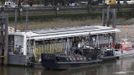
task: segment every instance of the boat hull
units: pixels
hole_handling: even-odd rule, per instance
[[[86,67],[88,67],[88,65],[94,64],[98,64],[103,61],[100,59],[85,61],[63,61],[65,60],[60,61],[56,61],[52,58],[53,56],[52,54],[51,58],[50,56],[48,60],[47,58],[46,60],[45,55],[42,54],[42,62],[41,62],[43,67],[46,69],[50,69],[53,70],[51,69],[56,70],[60,69],[58,70],[72,69]]]
[[[104,61],[114,60],[119,59],[119,56],[108,56],[106,57],[105,57],[100,58]]]
[[[116,56],[114,50],[107,50],[109,51],[105,51],[101,58],[103,61],[115,60],[119,58],[119,56]]]

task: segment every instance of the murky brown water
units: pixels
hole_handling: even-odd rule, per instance
[[[98,65],[91,66],[87,68],[77,69],[62,71],[49,71],[41,69],[33,69],[21,67],[0,67],[0,75],[134,75],[134,59],[132,58],[129,58],[125,59],[119,60],[115,62],[115,61],[105,63]]]

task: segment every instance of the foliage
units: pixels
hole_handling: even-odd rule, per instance
[[[5,0],[0,0],[0,3],[3,4],[4,4]]]

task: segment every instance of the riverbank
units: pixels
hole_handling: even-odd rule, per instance
[[[78,26],[91,25],[97,25],[101,23],[101,21],[99,20],[94,19],[90,20],[92,19],[88,20],[77,20],[63,19],[56,19],[52,21],[44,21],[46,22],[42,21],[33,21],[28,23],[27,26],[29,28],[26,28],[31,30],[36,29],[42,29],[55,28],[70,27]],[[19,30],[24,30],[24,29],[26,25],[26,23],[19,23],[18,22],[17,27]],[[10,25],[10,26],[14,27],[12,22]]]
[[[20,22],[19,22],[15,25],[17,25],[17,29],[22,30],[24,30],[27,24],[27,28],[28,30],[35,29],[43,29],[54,28],[69,27],[78,26],[93,25],[102,25],[102,23],[101,18],[97,18],[96,20],[96,18],[92,19],[87,18],[81,19],[69,19],[55,18],[55,19],[48,21],[37,21],[39,20],[35,21],[30,21],[27,23],[24,22],[26,21]],[[134,24],[134,18],[130,19],[120,18],[116,20],[117,27],[119,25],[123,26],[121,25],[129,25]],[[10,26],[14,27],[14,23],[12,22],[10,22],[9,25]]]
[[[101,19],[90,19],[78,20],[62,19],[54,19],[56,20],[48,21],[32,21],[27,24],[23,22],[24,23],[18,23],[17,25],[17,29],[20,30],[24,30],[25,28],[26,26],[28,30],[42,29],[55,28],[70,27],[78,26],[93,25],[102,25],[102,23]],[[133,32],[134,26],[134,18],[130,19],[123,19],[121,18],[116,20],[117,26],[117,28],[121,29],[121,32],[117,34],[119,34],[120,35],[116,37],[122,38],[126,38],[126,36],[129,40],[134,41],[134,30]],[[8,24],[13,27],[14,27],[14,24],[12,23]]]

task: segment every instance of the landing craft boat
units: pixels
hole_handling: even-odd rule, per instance
[[[47,69],[65,69],[78,67],[83,66],[90,64],[97,63],[101,62],[106,59],[112,59],[117,57],[114,53],[114,49],[113,44],[116,43],[116,39],[115,37],[117,32],[121,31],[120,30],[115,28],[103,26],[81,26],[77,27],[65,28],[49,29],[45,30],[40,30],[24,32],[13,32],[9,33],[9,48],[8,46],[9,52],[8,64],[22,65],[26,65],[34,66],[35,63],[40,63]]]
[[[96,62],[96,64],[102,61],[99,57],[99,49],[97,53],[97,50],[93,49],[90,49],[86,48],[88,49],[80,49],[83,50],[83,54],[81,53],[73,52],[75,53],[65,54],[66,53],[60,54],[61,53],[53,54],[43,53],[41,59],[42,57],[42,65],[47,69],[67,69],[71,68],[72,70],[72,68],[85,67],[90,64],[95,64]]]
[[[63,37],[59,37],[57,38],[64,39],[68,46],[67,45],[67,49],[63,49],[63,51],[55,53],[51,53],[43,52],[41,56],[42,62],[41,62],[43,66],[47,69],[62,69],[75,68],[83,66],[87,66],[87,65],[101,62],[107,60],[111,59],[115,59],[118,57],[116,56],[115,56],[113,47],[112,46],[115,42],[115,33],[119,31],[118,29],[114,29],[110,27],[98,26],[88,26],[86,27],[79,27],[78,29],[76,28],[71,28],[67,30],[66,29],[63,31],[61,31],[65,33],[63,35],[66,35],[68,31],[69,32],[67,36]],[[73,34],[73,36],[69,36],[69,34]],[[62,35],[58,32],[57,35]],[[70,32],[71,29],[73,29],[74,30]]]

